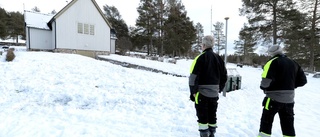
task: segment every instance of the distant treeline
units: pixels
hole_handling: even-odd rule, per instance
[[[11,39],[13,39],[12,38],[17,40],[16,43],[18,43],[18,42],[19,36],[20,38],[25,40],[25,36],[24,21],[24,16],[22,13],[18,12],[8,12],[4,9],[0,7],[0,37],[2,40]]]

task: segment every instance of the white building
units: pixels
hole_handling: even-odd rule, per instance
[[[60,52],[75,53],[93,57],[100,54],[106,54],[115,53],[115,46],[114,42],[116,38],[111,35],[111,26],[105,17],[95,0],[73,0],[68,4],[60,11],[54,15],[50,15],[27,11],[25,11],[26,35],[26,46],[28,50],[43,50],[47,51]]]

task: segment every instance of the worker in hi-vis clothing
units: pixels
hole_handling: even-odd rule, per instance
[[[275,114],[278,113],[279,115],[282,132],[284,137],[295,137],[294,120],[294,104],[295,88],[303,86],[307,83],[307,80],[304,72],[301,68],[298,63],[293,60],[288,58],[287,56],[283,54],[283,49],[277,45],[272,45],[268,50],[268,52],[272,57],[264,66],[262,75],[262,79],[260,87],[266,95],[264,99],[262,104],[263,108],[262,116],[261,117],[259,133],[258,137],[271,137],[272,125]]]
[[[214,38],[208,35],[203,38],[201,46],[202,50],[202,53],[194,59],[191,67],[189,80],[190,94],[190,100],[195,101],[196,114],[198,118],[198,122],[200,134],[201,137],[214,137],[217,127],[216,120],[217,122],[216,113],[218,105],[219,94],[224,88],[227,78],[227,73],[224,61],[222,59],[218,54],[214,53],[212,48],[214,43]]]

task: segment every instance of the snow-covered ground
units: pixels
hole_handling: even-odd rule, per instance
[[[126,68],[106,62],[78,55],[70,54],[39,52],[27,52],[23,50],[17,50],[14,62],[5,62],[4,55],[1,56],[0,67],[0,137],[120,137],[124,136],[131,137],[193,137],[198,136],[197,125],[194,104],[189,99],[188,77],[178,77],[134,69]],[[259,88],[262,70],[259,68],[245,67],[236,69],[242,77],[242,89],[228,93],[226,97],[220,96],[217,115],[218,121],[217,137],[257,137],[262,109],[261,103],[264,95]],[[296,90],[295,118],[296,136],[303,137],[317,136],[320,128],[318,121],[320,121],[319,98],[320,79],[316,79],[309,75],[307,85]],[[116,55],[104,57],[130,62],[136,64],[185,75],[188,75],[192,60],[178,60],[177,64],[166,63]],[[273,137],[282,137],[278,115],[276,116],[273,126]],[[227,68],[236,68],[235,64],[227,64]]]
[[[16,43],[16,39],[15,38],[3,39],[0,38],[0,42],[14,43]],[[27,41],[20,38],[18,39],[18,43],[24,43]]]

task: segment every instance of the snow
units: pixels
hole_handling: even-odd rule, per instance
[[[0,67],[0,137],[116,137],[126,136],[135,137],[151,136],[156,137],[199,137],[194,105],[189,99],[188,77],[181,77],[122,67],[108,62],[97,60],[79,55],[71,54],[40,52],[27,52],[23,49],[15,51],[16,57],[13,62],[4,62],[5,53],[1,56]],[[261,103],[265,94],[259,89],[262,69],[245,66],[237,69],[242,78],[241,90],[229,92],[226,97],[220,96],[217,115],[218,119],[217,137],[250,137],[257,136],[259,128],[262,109]],[[318,136],[320,125],[316,122],[320,121],[319,101],[320,96],[318,92],[320,80],[309,75],[307,85],[296,90],[295,107],[295,125],[297,136],[304,137]],[[188,74],[192,60],[178,60],[176,64],[167,63],[135,58],[116,55],[104,56],[106,57],[141,65],[181,74]],[[276,116],[273,126],[273,137],[282,137],[278,115]],[[227,68],[236,68],[235,64],[228,63]]]
[[[166,72],[173,74],[181,75],[186,77],[190,75],[190,73],[189,69],[192,62],[193,61],[189,62],[187,61],[177,62],[177,64],[169,63],[167,62],[169,61],[160,62],[160,61],[141,59],[143,58],[132,57],[122,56],[114,54],[112,54],[107,56],[101,55],[99,57],[110,59],[117,61],[119,61],[133,64],[141,66],[146,66],[144,67],[152,68]],[[167,63],[164,63],[165,62]]]
[[[3,39],[0,38],[0,44],[1,42],[8,43],[16,43],[16,39],[12,38],[3,40]],[[19,38],[18,43],[26,43],[26,40],[20,39]],[[7,46],[5,45],[0,45],[3,46]]]
[[[45,14],[37,12],[30,11],[26,11],[26,9],[24,13],[25,15],[25,21],[27,26],[30,27],[42,29],[50,30],[50,29],[47,24],[52,18],[55,15],[49,14]]]

